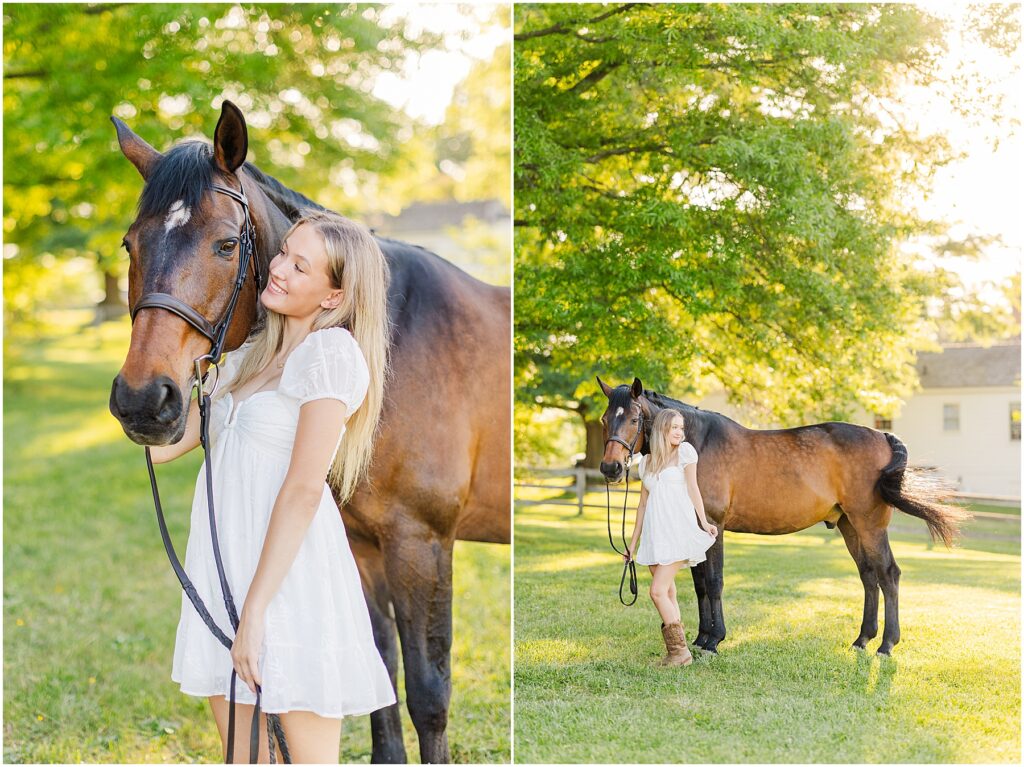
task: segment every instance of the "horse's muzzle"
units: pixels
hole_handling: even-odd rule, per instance
[[[621,461],[615,461],[611,462],[602,462],[600,465],[600,470],[608,482],[616,484],[622,481],[625,476],[624,467]]]
[[[109,402],[110,413],[118,420],[126,434],[133,441],[142,445],[162,445],[177,442],[184,434],[187,413],[180,389],[174,381],[165,376],[159,376],[142,388],[134,389],[126,384],[119,374],[113,381]]]

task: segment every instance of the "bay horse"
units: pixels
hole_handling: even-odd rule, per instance
[[[342,511],[373,623],[375,640],[397,689],[398,636],[404,668],[407,706],[418,735],[422,762],[451,761],[446,731],[451,692],[452,554],[455,540],[510,543],[511,326],[510,289],[485,284],[424,248],[377,237],[392,273],[387,308],[393,327],[390,350],[392,368],[369,476]],[[245,191],[255,232],[258,271],[264,275],[287,230],[303,209],[322,207],[246,162],[248,135],[242,111],[225,100],[212,143],[186,140],[161,154],[114,116],[119,147],[145,180],[135,219],[124,238],[129,254],[129,304],[154,291],[172,294],[211,320],[221,315],[237,270],[229,239],[237,236],[244,215],[236,201],[210,190],[211,183]],[[186,425],[194,359],[209,351],[209,341],[176,313],[150,310],[136,316],[125,361],[112,384],[109,407],[128,437],[140,445],[162,445],[180,441]],[[398,703],[371,713],[373,762],[406,762]],[[253,281],[246,281],[224,343],[227,351],[241,346],[263,313]]]
[[[861,629],[852,647],[862,649],[878,634],[878,594],[884,594],[885,626],[878,654],[889,655],[899,640],[898,592],[900,571],[890,547],[887,530],[894,508],[924,520],[933,538],[951,546],[969,512],[946,503],[950,490],[944,483],[907,466],[908,450],[895,435],[846,422],[830,422],[793,428],[765,430],[750,429],[717,412],[704,410],[644,388],[639,378],[614,388],[596,378],[609,403],[601,418],[606,442],[600,469],[609,482],[618,483],[625,477],[630,444],[636,439],[633,452],[649,453],[649,426],[655,414],[667,407],[684,416],[685,439],[698,451],[697,478],[706,514],[722,530],[773,535],[797,532],[820,522],[840,531],[859,572],[865,592]],[[726,634],[722,606],[724,554],[722,534],[718,535],[705,562],[691,568],[699,611],[697,646],[714,653]]]

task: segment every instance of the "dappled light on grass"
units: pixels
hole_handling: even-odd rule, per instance
[[[535,563],[521,566],[518,571],[522,572],[553,573],[586,567],[605,566],[610,565],[610,557],[606,554],[594,552],[586,552],[570,555],[553,555],[540,558]],[[617,560],[621,563],[621,557]]]
[[[77,420],[76,426],[61,430],[59,434],[48,434],[27,443],[24,448],[38,455],[44,455],[53,457],[72,452],[80,451],[127,440],[120,425],[109,412],[96,412]],[[143,456],[143,448],[139,445],[140,465],[144,466]]]
[[[561,663],[586,661],[591,655],[589,648],[578,642],[566,639],[552,639],[548,640],[538,640],[522,643],[518,651],[517,660],[530,663]]]

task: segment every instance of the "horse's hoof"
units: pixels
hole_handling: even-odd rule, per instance
[[[887,657],[891,657],[892,648],[886,648],[880,647],[877,651],[876,655]]]
[[[859,638],[850,646],[856,650],[866,650],[868,640],[866,639]]]

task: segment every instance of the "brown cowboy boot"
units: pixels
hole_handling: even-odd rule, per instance
[[[666,666],[672,655],[672,641],[671,632],[663,621],[661,624],[661,630],[666,648],[666,654],[656,664],[660,666]]]
[[[670,666],[689,665],[693,662],[693,658],[688,648],[681,622],[677,621],[663,627],[663,633],[668,651],[666,656],[659,665]]]

